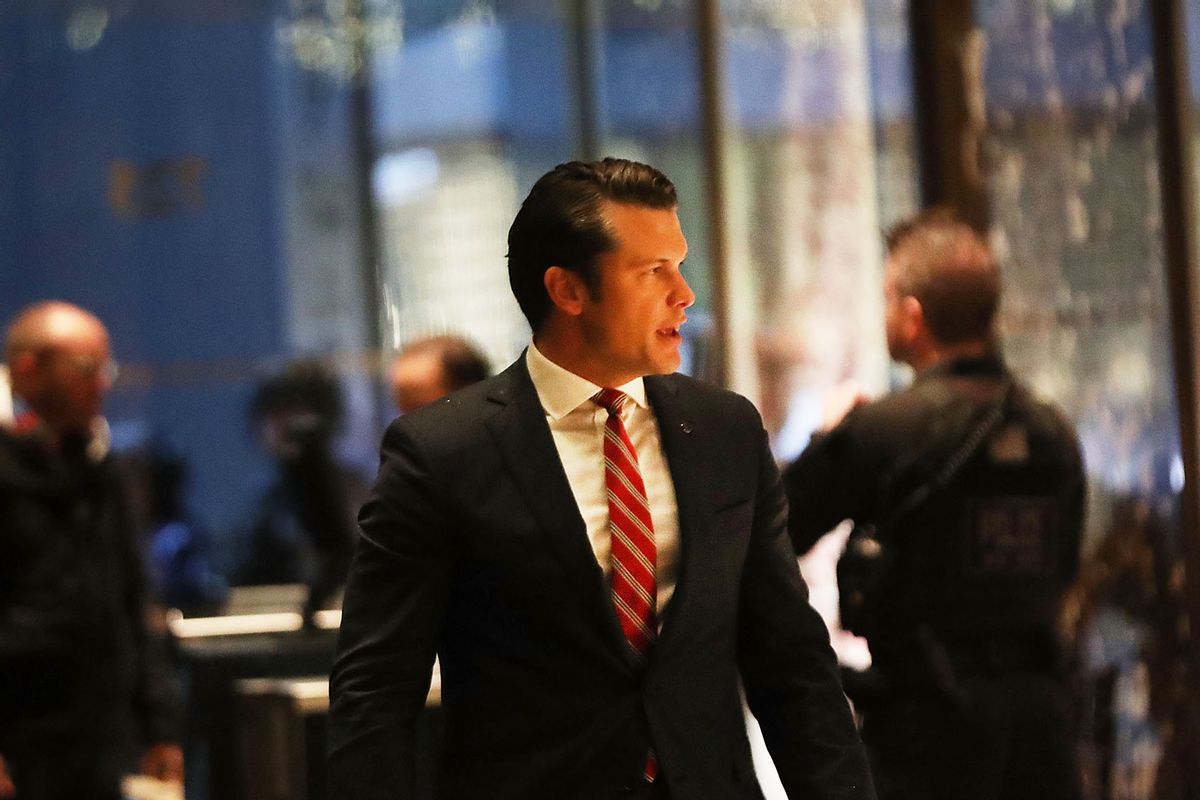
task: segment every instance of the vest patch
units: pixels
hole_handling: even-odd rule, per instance
[[[970,571],[979,577],[1020,578],[1045,577],[1054,574],[1057,566],[1057,517],[1054,499],[1042,496],[1004,496],[983,498],[974,505],[970,520],[971,526],[969,562]]]

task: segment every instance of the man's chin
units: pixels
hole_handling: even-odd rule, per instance
[[[677,351],[671,356],[658,359],[652,374],[662,375],[666,375],[674,373],[678,371],[681,365],[681,357]]]

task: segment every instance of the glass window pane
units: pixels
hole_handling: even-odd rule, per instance
[[[1178,521],[1181,468],[1163,246],[1150,14],[1148,3],[1022,2],[976,3],[977,20],[986,38],[986,63],[982,86],[988,111],[983,147],[993,218],[992,239],[1002,259],[1006,285],[1002,322],[1005,351],[1017,372],[1065,409],[1080,433],[1090,482],[1087,557],[1074,608],[1089,700],[1097,705],[1084,755],[1090,786],[1109,786],[1109,797],[1172,797],[1154,783],[1175,690],[1165,676],[1182,658],[1177,634],[1182,568]]]
[[[886,2],[771,4],[745,2],[724,4],[724,81],[728,94],[731,325],[729,335],[747,369],[735,378],[735,387],[759,399],[776,455],[785,461],[797,455],[820,420],[821,405],[835,387],[851,380],[867,393],[879,393],[888,386],[888,362],[883,337],[881,232],[890,222],[913,211],[917,201],[907,28],[907,2]]]
[[[507,232],[521,200],[535,179],[552,166],[571,157],[576,126],[569,90],[574,86],[569,49],[571,42],[562,9],[552,4],[459,1],[418,4],[405,18],[404,47],[376,57],[373,63],[373,132],[378,152],[371,175],[381,234],[381,339],[386,352],[418,337],[449,332],[463,335],[483,348],[497,369],[507,365],[529,341],[529,329],[509,290],[505,260]]]

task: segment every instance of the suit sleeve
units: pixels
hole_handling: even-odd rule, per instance
[[[338,646],[330,683],[329,750],[330,797],[336,800],[409,799],[414,793],[414,743],[416,722],[426,700],[451,574],[450,528],[445,504],[432,477],[428,461],[403,418],[385,434],[377,483],[359,515],[360,534],[347,581]]]
[[[822,800],[872,800],[875,796],[866,757],[838,678],[837,666],[824,622],[808,603],[807,589],[799,573],[787,530],[788,507],[780,477],[767,446],[766,432],[761,432],[757,468],[759,473],[753,525],[742,584],[739,629],[739,663],[748,702],[758,722],[789,797]]]

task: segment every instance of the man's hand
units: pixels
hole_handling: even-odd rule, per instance
[[[2,755],[0,755],[0,800],[6,800],[17,796],[16,788],[7,769],[6,763]]]
[[[144,752],[140,765],[142,774],[165,781],[182,783],[184,779],[184,772],[183,753],[180,746],[172,743],[159,743],[151,746]]]

